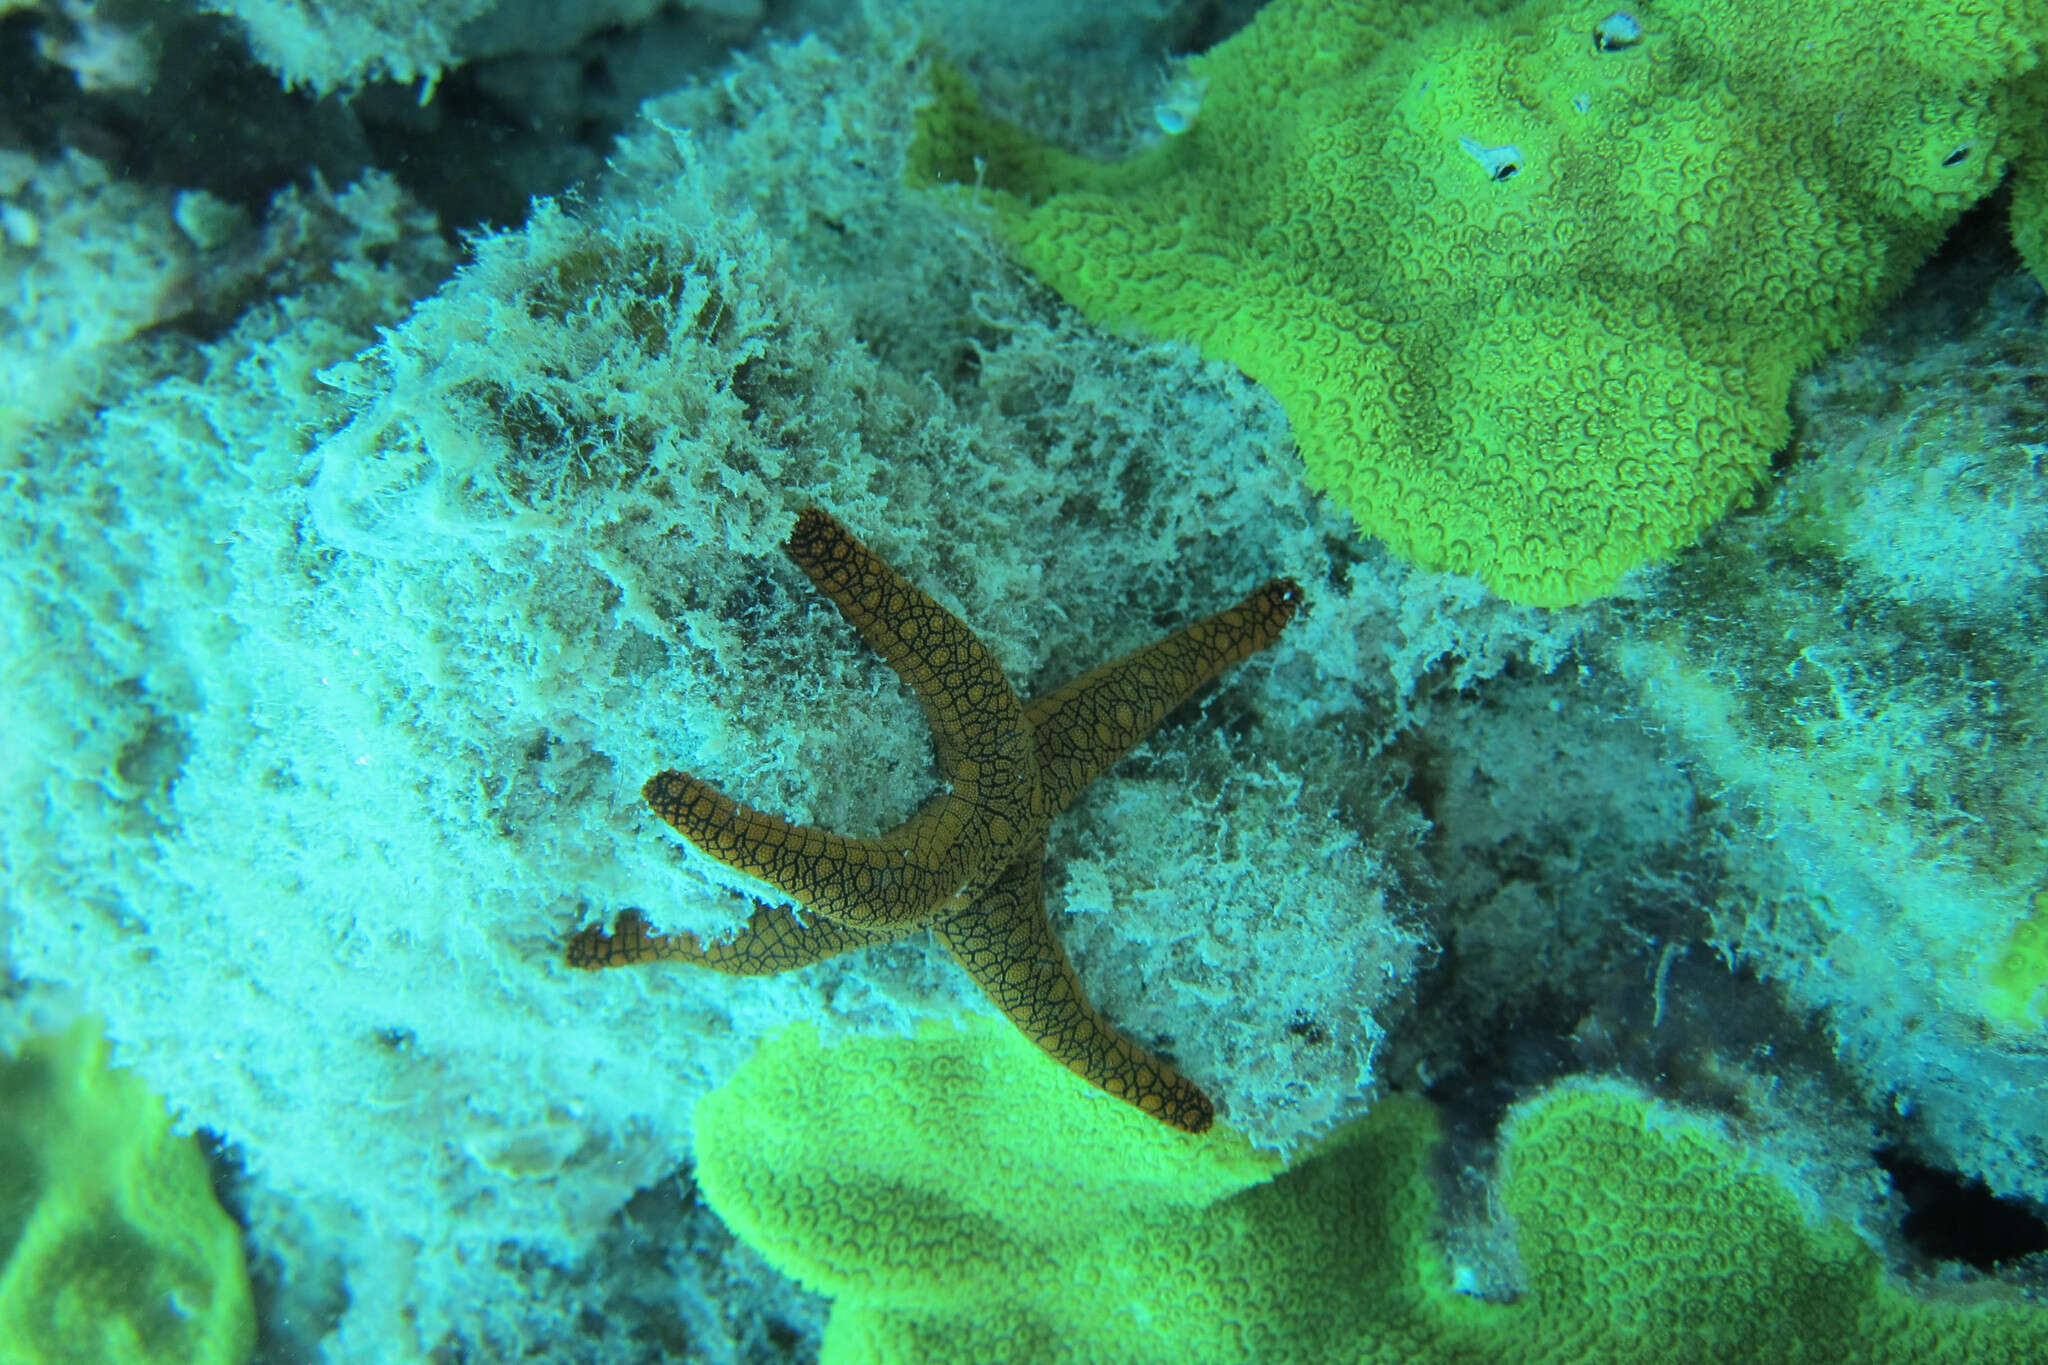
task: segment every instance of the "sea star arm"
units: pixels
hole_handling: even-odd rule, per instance
[[[1011,859],[1017,846],[1044,818],[1033,743],[1020,704],[992,654],[961,621],[895,572],[828,514],[813,508],[801,514],[784,549],[880,655],[913,689],[929,718],[950,790],[929,802],[909,822],[875,839],[856,839],[788,821],[733,800],[691,774],[668,770],[647,782],[642,795],[658,815],[705,853],[771,885],[809,911],[853,927],[880,931],[916,922]]]
[[[1016,842],[1035,805],[1035,752],[1024,726],[1023,708],[994,655],[967,625],[901,576],[829,514],[812,507],[802,512],[784,548],[790,557],[834,603],[876,653],[910,686],[927,716],[943,770],[962,809],[981,807],[1001,812],[993,819],[1005,828],[991,831],[994,842]]]
[[[646,782],[641,795],[655,813],[709,857],[768,884],[810,912],[858,928],[880,931],[915,925],[958,890],[964,874],[942,859],[944,848],[928,851],[896,832],[873,839],[854,839],[811,826],[798,825],[732,799],[692,774],[669,769]],[[922,811],[901,829],[928,832],[943,823],[958,823],[948,812]],[[952,801],[949,794],[936,797],[929,806]]]
[[[1143,1051],[1110,1024],[1088,1001],[1045,914],[1042,886],[1042,846],[1031,849],[965,908],[941,913],[933,922],[936,935],[1000,1011],[1041,1049],[1095,1086],[1176,1127],[1199,1134],[1212,1124],[1214,1109],[1208,1097],[1173,1066]]]
[[[918,926],[904,926],[894,931],[864,931],[817,916],[801,918],[787,906],[758,905],[746,925],[733,936],[706,944],[687,930],[668,934],[653,933],[645,917],[636,909],[621,911],[608,933],[601,924],[586,927],[572,937],[567,947],[568,966],[596,970],[660,961],[682,961],[736,976],[769,975],[802,967],[860,947],[887,942],[913,931]]]
[[[1271,644],[1299,609],[1304,597],[1297,583],[1284,577],[1264,584],[1239,603],[1152,644],[1095,669],[1028,703],[1024,713],[1034,732],[1040,778],[1053,815],[1065,809],[1081,789],[1117,761],[1175,707],[1224,670]]]

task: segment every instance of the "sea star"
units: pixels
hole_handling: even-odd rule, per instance
[[[569,965],[594,969],[676,959],[743,976],[781,972],[929,927],[1005,1016],[1038,1046],[1091,1083],[1178,1128],[1199,1134],[1213,1122],[1213,1104],[1192,1082],[1124,1037],[1087,1001],[1045,912],[1041,871],[1049,822],[1177,705],[1226,668],[1273,642],[1303,602],[1300,587],[1289,578],[1269,581],[1236,605],[1025,703],[1008,685],[993,655],[966,625],[896,573],[830,515],[811,508],[801,514],[784,549],[881,657],[912,687],[929,719],[947,786],[899,827],[874,839],[853,839],[780,819],[732,800],[691,775],[667,770],[646,782],[642,796],[666,822],[708,855],[773,886],[797,907],[760,905],[735,937],[706,945],[687,932],[656,935],[638,910],[623,910],[609,934],[599,924],[577,932],[567,946]]]

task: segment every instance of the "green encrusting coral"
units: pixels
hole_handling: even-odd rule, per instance
[[[1750,1163],[1716,1125],[1615,1084],[1569,1082],[1518,1108],[1504,1130],[1499,1201],[1515,1226],[1528,1287],[1515,1303],[1493,1304],[1457,1293],[1436,1238],[1435,1120],[1427,1104],[1396,1096],[1284,1173],[1220,1125],[1202,1138],[1171,1131],[1087,1087],[1000,1025],[981,1020],[958,1031],[824,1044],[808,1025],[775,1037],[698,1109],[697,1178],[714,1209],[777,1267],[836,1299],[820,1365],[1163,1365],[1252,1359],[1271,1365],[1445,1365],[1508,1360],[1576,1365],[1753,1360],[1824,1365],[2048,1360],[2048,1311],[2004,1299],[1940,1302],[1891,1284],[1876,1254],[1844,1224],[1812,1220],[1782,1179]]]
[[[2048,951],[2048,891],[2037,892],[2025,913],[2019,918],[1986,971],[1986,1012],[1998,1020],[2035,1029],[2048,1020]]]
[[[241,1365],[254,1349],[254,1319],[239,1229],[218,1204],[196,1139],[174,1135],[162,1102],[132,1073],[107,1068],[107,1050],[94,1020],[86,1019],[61,1034],[31,1040],[14,1059],[0,1058],[0,1365]]]
[[[2019,163],[2022,247],[2039,238],[2039,78],[2028,79],[2048,30],[2043,0],[1648,0],[1644,2],[1273,0],[1245,30],[1190,65],[1206,92],[1192,128],[1120,164],[1101,164],[1049,148],[983,112],[959,76],[941,67],[910,158],[914,178],[976,186],[1020,258],[1092,319],[1192,341],[1270,388],[1287,412],[1312,480],[1397,551],[1426,565],[1476,574],[1506,598],[1550,606],[1601,595],[1628,570],[1684,546],[1762,480],[1789,435],[1788,390],[1795,372],[1861,330],[1962,213]]]

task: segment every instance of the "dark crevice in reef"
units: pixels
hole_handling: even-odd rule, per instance
[[[81,37],[72,18],[46,11],[24,11],[0,19],[0,143],[46,160],[73,148],[109,165],[119,179],[210,193],[260,219],[279,191],[320,181],[338,191],[374,166],[388,171],[438,216],[452,244],[479,228],[513,228],[524,222],[534,197],[565,193],[595,175],[643,99],[725,59],[730,47],[750,34],[685,10],[663,11],[637,30],[600,30],[565,52],[475,60],[446,72],[430,92],[416,82],[377,81],[322,97],[287,88],[250,51],[237,25],[226,18],[167,7],[136,23],[139,49],[153,54],[146,73],[122,85],[88,89],[71,69],[42,52]]]
[[[281,88],[276,76],[255,62],[231,20],[166,9],[139,44],[155,56],[137,85],[87,90],[70,68],[39,55],[45,45],[69,42],[79,36],[63,18],[45,12],[23,11],[0,23],[0,146],[12,146],[44,160],[75,149],[109,165],[119,179],[208,192],[259,216],[277,191],[320,175],[337,188],[354,180],[366,163],[366,151],[357,122],[339,99],[317,99]]]
[[[2024,1200],[1996,1197],[1984,1183],[1922,1162],[1894,1147],[1881,1147],[1873,1154],[1908,1209],[1899,1230],[1907,1244],[1921,1254],[1937,1260],[1959,1262],[1985,1272],[2004,1264],[2048,1251],[2048,1222],[2039,1208]]]

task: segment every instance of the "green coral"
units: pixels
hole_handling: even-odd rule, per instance
[[[1145,1206],[1203,1206],[1269,1178],[1279,1165],[1224,1129],[1198,1139],[1156,1121],[1053,1064],[1016,1030],[985,1023],[964,1033],[929,1032],[921,1039],[871,1039],[827,1049],[809,1025],[791,1027],[761,1045],[739,1076],[701,1101],[696,1119],[698,1182],[726,1221],[800,1281],[961,1307],[1001,1289],[1033,1249],[1056,1246],[1079,1252],[1115,1218]],[[857,1138],[841,1146],[812,1112],[828,1096],[851,1102]],[[924,1244],[944,1229],[953,1251],[938,1276]],[[1116,1162],[1076,1171],[1072,1151],[1115,1151]],[[1036,1114],[1044,1142],[1019,1143],[1014,1125],[1025,1114]],[[946,1094],[972,1097],[942,1115],[930,1106]],[[813,1234],[791,1240],[787,1224],[795,1214]],[[799,1212],[783,1202],[792,1196],[811,1206]],[[1077,1192],[1087,1211],[1074,1217]]]
[[[204,1160],[193,1137],[173,1136],[163,1105],[132,1073],[109,1070],[97,1026],[87,1019],[63,1034],[32,1040],[11,1060],[0,1059],[0,1365],[239,1365],[254,1349],[254,1319],[239,1230],[216,1202]]]
[[[2012,1025],[2036,1028],[2048,1020],[2048,938],[2048,890],[2035,894],[2029,907],[2013,927],[1987,972],[1986,1012],[1995,1018]]]
[[[2019,86],[2048,30],[2043,0],[1657,0],[1636,4],[1479,0],[1420,6],[1389,0],[1273,0],[1244,31],[1191,64],[1207,91],[1192,129],[1117,165],[1055,152],[983,113],[957,77],[941,70],[911,158],[913,176],[980,186],[1020,258],[1091,318],[1190,340],[1269,387],[1287,411],[1313,483],[1331,493],[1365,529],[1422,564],[1476,574],[1511,600],[1558,605],[1608,592],[1625,571],[1682,547],[1762,480],[1787,435],[1792,375],[1863,328],[1966,207],[1997,185],[2009,156],[2032,151],[2034,103]]]
[[[1423,1102],[1396,1097],[1281,1175],[1220,1127],[1199,1139],[1151,1123],[1044,1060],[1002,1026],[983,1022],[958,1032],[824,1044],[806,1027],[774,1038],[698,1111],[698,1178],[713,1208],[778,1267],[837,1299],[820,1365],[1183,1364],[1188,1361],[1257,1360],[1270,1365],[1491,1362],[1918,1362],[2042,1359],[2048,1352],[2048,1312],[1988,1297],[1967,1305],[1927,1300],[1889,1283],[1877,1255],[1843,1223],[1815,1223],[1783,1180],[1755,1166],[1714,1125],[1616,1085],[1569,1083],[1519,1108],[1505,1130],[1500,1202],[1517,1227],[1528,1292],[1510,1305],[1457,1294],[1435,1233],[1434,1116]]]

